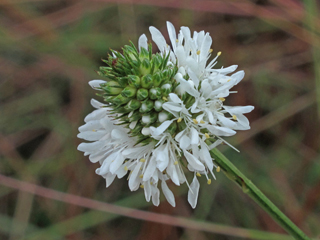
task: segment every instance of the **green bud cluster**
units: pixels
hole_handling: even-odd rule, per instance
[[[107,82],[99,86],[103,92],[101,95],[107,103],[108,102],[112,108],[113,113],[119,114],[120,125],[121,123],[130,129],[130,135],[138,137],[138,142],[149,143],[149,137],[142,134],[142,128],[152,126],[157,127],[165,120],[172,118],[172,115],[162,109],[162,104],[168,99],[166,98],[178,85],[174,77],[178,70],[177,66],[168,63],[169,55],[163,56],[160,53],[152,54],[152,46],[150,43],[148,50],[141,47],[140,53],[131,42],[130,45],[124,46],[122,54],[112,49],[112,54],[105,60],[101,60],[108,65],[99,68],[98,74],[103,77],[107,78]],[[136,122],[134,128],[129,128],[130,124]]]

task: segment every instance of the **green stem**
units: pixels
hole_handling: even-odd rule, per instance
[[[280,226],[296,239],[301,240],[312,240],[307,236],[287,217],[257,188],[252,182],[231,163],[220,151],[215,148],[213,148],[210,152],[212,156],[217,164],[221,168],[228,178],[233,181],[242,188],[243,192],[247,194],[267,212]]]

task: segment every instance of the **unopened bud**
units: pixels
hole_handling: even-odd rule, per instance
[[[143,75],[149,74],[151,71],[151,65],[149,60],[145,58],[144,60],[143,58],[143,62],[142,60],[139,70],[140,68],[140,73]]]
[[[156,121],[158,117],[158,114],[156,113],[150,113],[152,114],[143,115],[141,121],[141,122],[143,125],[147,125],[148,126]]]
[[[149,91],[149,97],[153,100],[162,98],[161,97],[161,89],[158,87],[154,88],[151,88]]]
[[[121,94],[120,94],[113,99],[113,103],[117,105],[121,105],[126,103],[130,101],[130,98],[128,98],[124,96]]]
[[[137,95],[137,99],[140,100],[144,100],[148,97],[148,93],[149,91],[147,89],[141,88],[139,90],[138,88]]]
[[[168,112],[166,111],[161,111],[158,115],[158,121],[161,123],[171,118],[172,115]]]
[[[156,100],[154,104],[154,109],[158,112],[162,111],[162,104],[165,102],[162,100]]]
[[[117,95],[122,92],[123,89],[119,87],[107,86],[106,86],[102,88],[106,95],[110,95],[113,96]]]
[[[169,94],[170,92],[171,94],[172,89],[172,85],[168,83],[165,84],[161,86],[162,95],[164,96],[168,96]]]
[[[137,89],[133,87],[129,87],[131,86],[124,88],[123,92],[122,90],[122,95],[126,97],[131,98],[135,96],[137,91]]]
[[[160,86],[163,80],[161,76],[160,72],[157,72],[153,74],[153,83],[155,87],[156,87]]]
[[[141,113],[145,113],[150,111],[152,110],[154,106],[154,102],[150,100],[148,100],[143,102],[142,102],[141,106],[139,110]]]
[[[138,88],[141,86],[140,82],[140,78],[138,76],[134,75],[128,75],[128,82],[129,86],[133,87]]]
[[[150,89],[153,85],[153,83],[152,76],[149,74],[146,75],[141,78],[141,85],[143,88]]]
[[[133,111],[137,109],[141,106],[141,102],[135,99],[132,99],[130,102],[129,101],[125,107],[127,109],[131,111]]]

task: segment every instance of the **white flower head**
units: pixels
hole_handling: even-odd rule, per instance
[[[170,46],[160,31],[154,27],[150,27],[151,36],[160,52],[153,54],[152,47],[144,33],[138,40],[138,49],[132,44],[124,47],[122,53],[112,50],[112,54],[104,62],[108,65],[100,68],[99,74],[107,80],[93,80],[88,83],[92,88],[99,91],[105,103],[101,103],[95,100],[90,101],[96,109],[85,118],[85,124],[80,127],[78,137],[91,142],[79,144],[78,150],[83,151],[93,163],[99,162],[100,166],[95,172],[106,179],[106,188],[114,181],[115,177],[121,178],[127,175],[129,188],[133,192],[143,187],[147,202],[151,200],[156,207],[160,202],[160,188],[170,204],[175,207],[174,195],[168,185],[174,184],[178,186],[185,183],[189,186],[188,200],[192,208],[196,207],[200,185],[197,178],[203,174],[211,184],[211,176],[215,178],[213,171],[216,166],[209,151],[224,142],[228,144],[222,137],[235,135],[236,130],[246,130],[250,128],[248,119],[243,115],[252,111],[253,106],[239,106],[233,107],[224,105],[225,98],[231,93],[230,89],[244,78],[244,71],[239,71],[229,75],[236,70],[237,66],[218,69],[213,69],[220,52],[207,64],[212,52],[211,46],[212,40],[209,34],[203,31],[191,33],[190,29],[186,27],[181,27],[178,35],[172,23],[166,22],[170,40]],[[193,179],[190,185],[185,174],[187,170],[193,172]]]

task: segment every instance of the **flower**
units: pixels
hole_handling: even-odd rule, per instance
[[[230,89],[241,81],[244,76],[244,71],[239,71],[231,75],[236,69],[237,65],[219,69],[213,69],[220,52],[207,64],[212,52],[211,46],[212,40],[208,32],[194,32],[192,37],[189,28],[182,26],[177,36],[175,29],[171,23],[167,21],[167,25],[171,46],[167,44],[163,35],[154,27],[150,27],[150,32],[153,40],[159,49],[158,53],[154,54],[145,34],[141,35],[138,42],[138,50],[133,43],[124,47],[122,53],[112,50],[112,54],[104,62],[108,65],[100,68],[99,75],[107,80],[93,80],[88,83],[92,88],[99,91],[104,103],[92,99],[91,103],[96,109],[85,118],[85,124],[80,127],[78,137],[91,142],[81,143],[77,149],[88,155],[91,162],[101,164],[96,173],[106,179],[106,188],[114,181],[115,177],[121,178],[128,174],[128,184],[131,192],[143,187],[147,202],[151,200],[155,206],[159,205],[160,188],[171,206],[175,206],[175,198],[167,183],[169,179],[177,186],[186,183],[189,187],[188,200],[192,208],[196,207],[200,185],[198,179],[200,175],[205,175],[208,184],[211,184],[211,176],[215,178],[213,170],[218,167],[210,155],[210,150],[224,142],[232,147],[221,137],[234,135],[237,130],[246,130],[250,128],[248,119],[243,115],[252,111],[254,106],[241,106],[233,107],[224,105],[225,98],[231,93]],[[193,181],[189,184],[185,171],[193,172]]]

